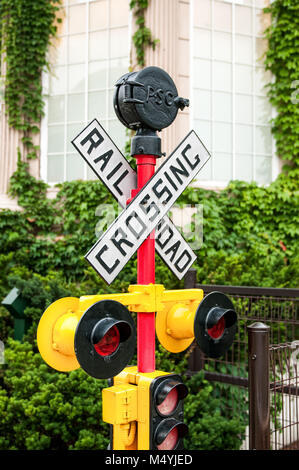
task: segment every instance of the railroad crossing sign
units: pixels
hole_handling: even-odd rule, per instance
[[[126,202],[131,197],[131,189],[137,188],[137,176],[135,171],[131,168],[130,164],[111,139],[104,129],[95,118],[72,142],[73,145],[95,173],[110,191],[115,198],[124,209]]]
[[[122,154],[95,118],[72,142],[76,149],[106,186],[124,209],[118,217],[84,257],[109,285],[112,282],[151,232],[156,228],[156,250],[177,277],[181,279],[197,257],[187,243],[166,215],[176,200],[201,169],[211,156],[194,131],[191,131],[159,168],[153,176],[134,198],[126,208],[126,202],[130,197],[132,189],[136,188],[136,174]]]

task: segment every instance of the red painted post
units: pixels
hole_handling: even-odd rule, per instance
[[[151,372],[155,370],[155,312],[137,313],[137,364],[139,372]],[[153,231],[140,247],[137,252],[137,283],[145,285],[150,283],[155,284],[155,240]],[[152,176],[155,172],[156,156],[152,155],[136,155],[137,167],[137,187],[139,191]]]
[[[143,373],[155,371],[155,312],[139,312],[137,315],[137,363],[138,371]],[[155,283],[155,240],[153,231],[143,243],[137,251],[137,284],[148,285],[146,284]],[[134,155],[137,163],[137,189],[131,190],[131,199],[127,200],[127,205],[136,196],[139,191],[153,175],[155,171],[156,159],[157,157],[153,155]]]
[[[131,192],[131,199],[143,187],[155,172],[156,157],[162,157],[161,148],[161,140],[156,133],[171,124],[176,117],[179,109],[183,110],[188,105],[190,101],[179,96],[175,85],[169,74],[158,67],[150,66],[136,72],[129,72],[122,76],[116,83],[116,89],[114,95],[114,109],[119,120],[129,129],[136,131],[131,143],[131,155],[137,159],[137,190]],[[137,320],[137,362],[139,372],[151,372],[155,370],[155,312],[147,313],[138,313]],[[137,283],[145,285],[155,282],[155,241],[153,236],[154,230],[137,251]]]

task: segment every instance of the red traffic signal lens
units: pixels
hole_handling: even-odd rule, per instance
[[[219,320],[214,326],[207,330],[208,333],[210,337],[214,339],[218,339],[223,335],[225,328],[225,318],[224,316],[219,319]]]
[[[108,330],[101,340],[94,344],[94,347],[97,353],[101,356],[108,356],[115,352],[117,349],[120,343],[120,333],[118,328],[114,325]]]
[[[155,445],[158,450],[172,450],[178,447],[180,439],[184,437],[188,432],[188,426],[182,422],[175,418],[164,418],[159,424],[156,429],[155,435],[154,437]]]
[[[161,415],[162,415],[166,416],[170,414],[176,409],[179,399],[179,397],[177,387],[175,387],[171,389],[171,390],[166,396],[164,400],[158,406],[157,404],[157,409]]]
[[[166,437],[161,444],[157,445],[157,449],[160,450],[173,450],[176,446],[179,438],[178,427],[176,426],[170,430]]]
[[[155,392],[155,405],[158,412],[161,416],[168,416],[174,412],[178,406],[179,402],[187,396],[188,392],[187,388],[182,382],[175,380],[166,378],[161,381]]]

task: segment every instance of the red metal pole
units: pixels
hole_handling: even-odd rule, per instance
[[[138,371],[143,373],[155,371],[155,312],[139,312],[137,315],[137,363]],[[145,285],[155,282],[155,247],[154,230],[140,247],[137,252],[137,283]],[[152,155],[134,155],[137,163],[137,191],[132,192],[132,196],[136,194],[147,182],[151,178],[155,171],[156,160],[156,156]]]

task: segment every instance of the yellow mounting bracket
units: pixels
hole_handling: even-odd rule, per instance
[[[198,304],[202,299],[203,295],[203,291],[199,289],[166,290],[162,284],[158,284],[138,285],[130,285],[128,289],[128,293],[113,294],[93,295],[80,297],[79,302],[79,308],[82,313],[88,308],[95,303],[102,300],[114,300],[119,302],[128,307],[129,311],[136,312],[154,312],[163,311],[165,308],[165,303],[178,302],[183,302],[191,305],[194,303]]]
[[[130,285],[128,289],[129,293],[134,293],[139,295],[140,303],[133,305],[129,305],[128,307],[130,311],[139,312],[155,312],[159,310],[163,310],[164,308],[162,301],[163,294],[165,290],[163,285],[155,284],[151,284],[147,285]]]

